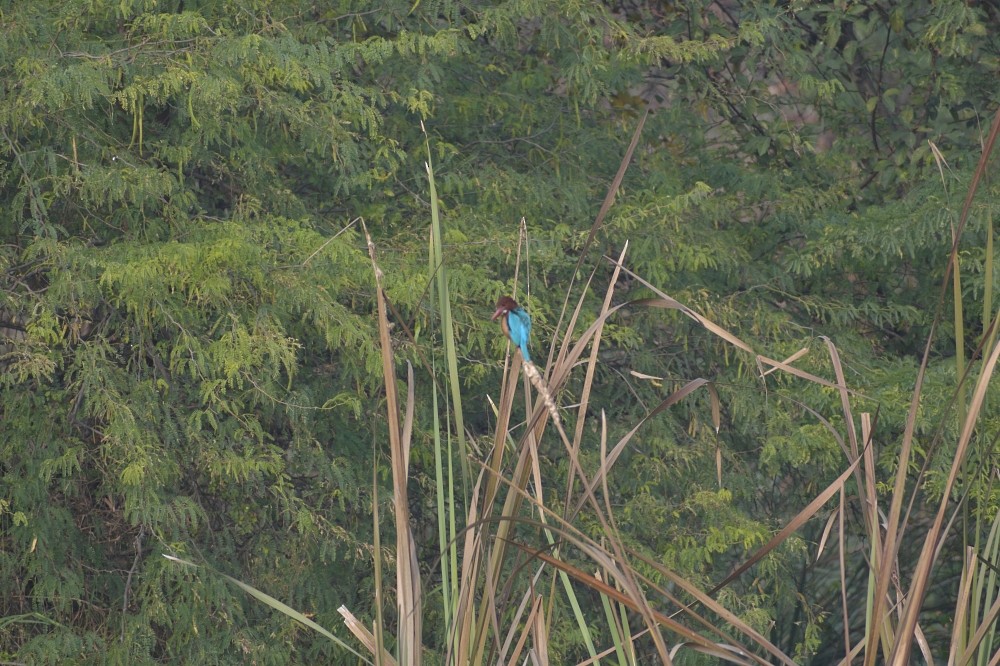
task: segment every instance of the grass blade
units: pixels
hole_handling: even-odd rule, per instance
[[[457,354],[451,305],[447,266],[443,254],[442,228],[429,142],[422,122],[420,129],[424,130],[427,159],[425,166],[427,174],[431,207],[431,241],[432,253],[431,260],[435,270],[439,312],[441,319],[441,332],[451,392],[451,411],[455,420],[455,431],[459,444],[459,457],[462,462],[463,484],[467,488],[471,481],[471,473],[465,433],[461,387],[459,382]]]
[[[421,601],[420,580],[416,557],[416,549],[411,530],[407,490],[410,441],[412,430],[414,402],[413,368],[408,363],[408,389],[406,413],[402,416],[397,395],[393,348],[389,328],[387,308],[382,285],[383,273],[377,264],[375,248],[367,229],[362,221],[376,282],[376,300],[379,332],[383,365],[383,377],[386,393],[387,415],[393,484],[393,501],[396,532],[396,592],[399,629],[397,636],[399,662],[419,666],[421,658]]]
[[[930,356],[935,329],[946,288],[957,258],[958,242],[964,230],[979,183],[986,172],[988,162],[993,152],[1000,130],[1000,108],[994,116],[990,131],[966,194],[942,284],[937,314],[929,332],[921,362],[906,423],[888,521],[876,597],[876,613],[880,608],[881,598],[888,589],[890,574],[885,568],[895,557],[906,472],[908,467],[917,412],[925,372]],[[892,666],[906,666],[912,648],[911,637],[915,635],[917,620],[925,591],[929,572],[922,572],[920,568],[931,566],[930,555],[925,562],[923,552],[907,598],[898,640],[888,660]],[[865,666],[874,666],[876,656],[870,644],[866,652]],[[940,520],[936,519],[932,532],[940,530]],[[933,548],[927,548],[927,541],[924,552],[933,552]],[[969,413],[976,413],[970,406]]]
[[[893,666],[904,666],[908,661],[911,643],[910,639],[914,634],[919,613],[930,579],[930,574],[934,566],[942,533],[942,527],[952,491],[968,451],[968,446],[979,417],[980,409],[985,401],[986,391],[988,387],[1000,354],[1000,344],[997,344],[981,369],[956,448],[951,469],[942,490],[942,497],[933,523],[926,537],[922,551],[915,567],[914,576],[909,591],[897,642],[890,660]]]
[[[297,621],[329,639],[367,664],[373,663],[367,659],[329,631],[300,612],[295,610],[286,604],[256,588],[223,573],[204,567],[235,585],[255,598],[276,610]],[[175,556],[163,554],[164,558],[177,563],[194,568],[202,568],[202,566]]]

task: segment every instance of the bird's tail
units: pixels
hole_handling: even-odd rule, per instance
[[[559,424],[560,420],[558,410],[553,398],[538,370],[532,361],[528,359],[524,359],[523,365],[525,374],[542,397],[545,405],[552,419],[555,423]]]

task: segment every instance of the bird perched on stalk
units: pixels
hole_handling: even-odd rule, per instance
[[[531,319],[527,311],[512,298],[508,296],[502,296],[497,303],[495,312],[492,317],[493,322],[500,318],[502,330],[515,346],[519,348],[525,362],[531,362],[528,346],[531,328]]]
[[[508,296],[503,296],[498,299],[495,312],[492,317],[493,321],[500,320],[503,332],[520,351],[523,360],[525,372],[531,382],[541,394],[544,402],[553,420],[558,423],[560,420],[555,403],[548,389],[531,359],[528,347],[531,328],[531,318],[527,311],[512,298]]]

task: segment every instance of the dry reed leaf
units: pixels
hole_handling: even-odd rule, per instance
[[[772,366],[772,369],[780,369],[792,375],[823,386],[840,390],[845,389],[849,394],[860,395],[857,391],[847,388],[808,372],[799,369],[784,362],[775,360],[758,354],[756,358],[760,364]]]
[[[695,601],[750,638],[760,647],[764,649],[785,666],[797,666],[793,660],[758,631],[744,622],[729,610],[687,580],[657,562],[653,561],[641,554],[634,554],[638,559],[655,569],[677,587],[692,597]],[[694,613],[691,606],[678,603],[682,611],[689,614],[706,629],[721,635],[722,633],[715,625]],[[759,658],[737,642],[730,640],[728,644],[741,650],[751,659],[759,660]],[[659,590],[667,596],[665,590]]]
[[[518,634],[517,629],[521,624],[521,619],[524,615],[525,611],[530,603],[534,604],[535,600],[535,586],[544,568],[540,566],[532,580],[532,584],[529,589],[525,591],[519,604],[515,612],[510,621],[510,625],[504,642],[500,649],[497,664],[513,663],[517,660],[517,656],[507,657],[507,653]],[[530,624],[531,620],[529,615],[529,619],[525,620],[525,625]]]
[[[716,435],[718,435],[721,429],[721,401],[717,390],[714,383],[709,383],[707,387],[710,396],[711,410],[711,419]]]
[[[615,646],[611,646],[593,657],[577,663],[575,666],[589,666],[598,662],[608,656],[615,653],[616,649]],[[631,634],[625,638],[631,646],[635,639],[640,638],[649,632],[648,627],[634,634]],[[635,652],[633,647],[632,654]]]
[[[866,504],[865,509],[869,515],[868,522],[871,531],[869,535],[876,545],[877,549],[881,551],[881,533],[879,525],[878,497],[875,485],[876,473],[873,446],[866,446],[863,453],[863,473],[865,497]],[[865,412],[861,414],[862,440],[866,442],[872,441],[872,423],[871,414]]]
[[[928,139],[927,143],[933,155],[942,183],[946,183],[946,179],[944,171],[946,167],[950,171],[951,169],[942,153],[937,146],[932,140]]]
[[[411,530],[407,489],[409,452],[413,418],[414,388],[412,365],[408,365],[407,409],[401,424],[394,364],[394,356],[382,283],[383,273],[377,264],[374,244],[363,221],[362,222],[376,283],[376,299],[379,334],[383,364],[383,377],[386,394],[389,440],[393,483],[393,499],[396,533],[396,589],[398,620],[397,642],[400,659],[405,663],[419,666],[422,656],[420,572],[417,564],[416,549]]]
[[[660,632],[652,630],[660,623],[662,616],[651,609],[645,596],[632,575],[624,575],[618,563],[626,560],[611,555],[584,535],[571,524],[555,516],[561,527],[550,527],[580,550],[586,556],[603,567],[622,584],[622,590],[611,597],[615,599],[627,598],[630,602],[625,605],[641,613],[655,645]],[[738,630],[750,636],[783,664],[794,666],[794,662],[766,639],[712,599],[708,597],[684,579],[640,554],[629,554],[657,570],[666,578],[695,598]],[[658,589],[648,578],[640,576],[642,581],[679,606],[706,630],[724,637],[729,644],[749,654],[749,650],[727,636],[716,625],[700,617],[666,591]],[[700,634],[694,633],[669,618],[669,629],[675,630],[685,638],[709,644]],[[536,549],[512,542],[517,547],[546,562],[560,561]],[[584,579],[584,583],[600,592],[606,591]],[[536,524],[532,520],[519,520],[526,525]],[[505,480],[515,492],[524,493]],[[666,664],[666,650],[660,658]],[[633,572],[633,567],[625,567],[628,571]],[[759,664],[769,663],[760,659]],[[754,659],[760,658],[750,655]]]
[[[715,459],[718,488],[723,488],[722,471],[722,453],[721,444],[719,440],[719,435],[721,428],[721,403],[717,389],[713,383],[709,383],[707,387],[710,395],[711,407],[711,417],[716,436]]]
[[[817,549],[816,557],[814,561],[819,561],[830,533],[835,522],[838,517],[838,511],[832,511],[822,532]]]
[[[622,591],[614,590],[608,595],[608,584],[594,580],[573,567],[536,549],[512,542],[515,546],[548,563],[559,562],[557,568],[565,571],[595,590],[623,603],[628,607],[641,613],[648,628],[652,630],[658,625],[662,625],[686,639],[702,643],[709,649],[714,650],[713,643],[697,633],[678,623],[670,617],[651,609],[643,593],[634,581],[634,574],[625,576],[619,564],[622,560],[611,555],[591,540],[581,534],[570,524],[566,523],[566,528],[559,533],[586,556],[606,569],[610,575],[622,584]],[[655,569],[662,575],[732,626],[752,639],[786,666],[794,666],[794,662],[763,636],[725,608],[707,596],[684,579],[658,563],[638,553],[631,553],[632,557]],[[761,664],[770,663],[751,654],[749,650],[727,635],[715,624],[699,616],[665,590],[660,589],[648,578],[640,576],[645,583],[680,607],[705,629],[726,638],[727,642]],[[651,636],[655,643],[660,632],[651,630]],[[669,663],[666,651],[660,656],[663,663]],[[528,525],[532,521],[521,521]],[[633,568],[629,566],[627,570],[632,572]]]
[[[645,304],[651,307],[657,307],[677,310],[700,324],[709,331],[733,345],[754,355],[753,349],[740,339],[713,322],[668,296],[643,278],[622,266],[622,270],[658,295],[658,299],[646,299]]]
[[[588,251],[615,199],[640,138],[645,123],[649,114],[648,108],[641,117],[634,131],[627,149],[620,164],[614,179],[609,187],[601,207],[592,225],[587,238],[580,250],[578,261],[574,270],[571,274],[571,280],[566,290],[566,296],[555,329],[559,330],[566,312],[576,277],[588,255]],[[566,348],[575,325],[576,320],[582,307],[583,295],[587,292],[586,288],[581,295],[580,300],[567,327],[561,348],[560,353]],[[552,363],[552,351],[557,344],[554,336],[548,362]]]
[[[931,654],[929,643],[918,622],[915,628],[914,636],[924,658],[925,663],[930,664],[936,663],[936,661]]]
[[[844,634],[845,655],[851,655],[855,649],[851,647],[849,612],[847,592],[846,559],[845,514],[845,494],[842,489],[839,495],[838,518],[838,550],[840,585],[843,621],[842,626]],[[862,641],[859,647],[864,644]]]
[[[542,599],[541,595],[535,595],[532,601],[532,607],[524,626],[523,626],[516,644],[508,662],[503,660],[504,655],[501,653],[501,658],[498,662],[498,666],[508,663],[516,663],[520,658],[521,653],[526,643],[529,634],[534,628],[534,624],[535,618],[541,610]],[[516,626],[516,622],[511,629],[512,633]]]
[[[687,642],[676,644],[671,649],[670,654],[673,659],[681,649],[688,649],[713,656],[717,656],[719,652],[708,652],[700,645]],[[741,659],[738,653],[730,647],[723,644],[716,644],[718,649],[724,652],[732,652],[731,656],[727,657],[726,660],[736,664],[740,664],[746,666],[753,666],[753,662]]]
[[[591,353],[586,365],[584,381],[580,396],[578,414],[570,455],[578,458],[583,435],[593,382],[596,371],[601,339],[603,331],[603,320],[599,318],[601,325],[596,328],[592,337]],[[602,306],[601,315],[609,311],[619,272],[617,267],[611,276]],[[568,475],[565,498],[572,498],[575,475]],[[618,266],[624,260],[629,245],[627,240],[618,258]]]
[[[942,528],[951,493],[963,465],[970,440],[978,420],[988,387],[1000,354],[1000,343],[998,343],[982,366],[956,448],[951,469],[941,492],[942,498],[933,523],[927,535],[920,556],[917,561],[898,633],[898,638],[889,661],[894,666],[907,666],[911,643],[909,639],[914,634],[921,607],[930,579],[930,572],[934,567],[942,533]]]
[[[837,381],[835,386],[838,390],[841,400],[841,405],[851,449],[852,461],[859,456],[857,432],[853,417],[845,376],[839,354],[833,342],[827,336],[820,336],[827,346]],[[858,487],[862,486],[860,477]]]
[[[949,281],[957,260],[958,242],[966,225],[971,207],[980,182],[986,171],[1000,131],[1000,108],[994,115],[989,134],[966,194],[959,220],[959,225],[952,244],[941,285],[935,317],[932,321],[919,368],[905,427],[888,521],[883,550],[882,566],[893,560],[898,544],[898,532],[905,485],[905,474],[908,467],[919,399],[937,325],[939,321]],[[917,628],[917,618],[926,588],[927,573],[920,574],[920,568],[928,566],[929,562],[918,563],[918,577],[911,586],[909,601],[905,610],[901,632],[902,638],[898,640],[888,660],[894,666],[906,666],[911,648],[909,636],[914,634]],[[877,575],[877,593],[875,597],[875,611],[879,611],[882,597],[888,588],[890,575],[882,568]],[[864,666],[873,666],[876,658],[874,646],[871,642],[866,652]],[[939,528],[937,519],[934,525]]]
[[[484,476],[481,472],[473,490],[471,502],[467,517],[467,525],[464,531],[463,542],[460,590],[455,619],[446,654],[445,663],[455,663],[464,664],[469,663],[473,640],[472,631],[475,583],[478,578],[481,559],[481,535],[479,531],[478,504],[480,485]]]
[[[536,663],[540,666],[548,666],[549,662],[548,653],[548,633],[545,621],[544,611],[539,605],[539,611],[534,615],[533,632],[534,646],[533,651]]]
[[[530,550],[520,544],[514,543],[517,547],[521,548],[554,567],[565,572],[573,578],[635,611],[639,612],[640,608],[633,599],[604,582],[593,578],[582,571],[560,560],[554,558],[542,552]],[[736,660],[732,650],[719,648],[716,644],[708,641],[699,634],[689,629],[668,616],[656,611],[651,611],[655,622],[684,637],[691,643],[700,646],[705,653],[736,663],[744,663]],[[738,648],[744,651],[744,656],[752,659],[756,659],[756,663],[767,664],[767,662],[746,653],[744,649]],[[790,666],[794,666],[794,662],[786,658],[782,661]],[[672,663],[668,658],[664,663]]]
[[[512,363],[508,366],[506,361],[501,387],[501,393],[499,401],[499,408],[491,458],[490,467],[495,470],[502,469],[505,444],[509,430],[509,425],[514,403],[514,397],[517,387],[516,379],[520,370],[521,357],[517,354],[512,356],[508,354],[505,358]],[[486,492],[483,504],[487,513],[491,512],[496,495],[498,480],[492,475],[487,478]]]
[[[808,347],[804,347],[788,357],[780,363],[784,366],[789,366],[804,355],[809,351]],[[774,372],[779,369],[777,366],[773,366],[768,370],[762,372],[762,376],[766,376]]]
[[[602,460],[602,464],[586,491],[577,502],[573,511],[569,513],[570,518],[576,515],[582,508],[585,501],[593,492],[599,479],[606,476],[623,451],[625,447],[642,426],[653,418],[689,395],[697,389],[708,384],[708,380],[699,378],[689,382],[680,389],[669,396],[650,412],[617,443],[606,459]]]
[[[959,666],[968,666],[975,655],[975,651],[982,642],[988,633],[995,628],[995,624],[1000,616],[1000,597],[998,597],[991,606],[989,610],[984,617],[972,638],[969,640],[964,657],[960,662]],[[993,656],[996,660],[1000,655],[1000,650]]]
[[[677,310],[696,321],[709,331],[738,348],[753,354],[758,363],[780,369],[790,374],[824,386],[845,390],[849,393],[857,393],[839,384],[835,384],[810,373],[797,369],[786,362],[778,361],[758,354],[746,343],[713,322],[668,296],[653,285],[637,274],[622,266],[610,258],[606,257],[608,261],[618,266],[626,273],[654,292],[659,298],[633,301],[630,305],[641,305],[660,308]],[[797,359],[800,353],[788,358]],[[770,373],[762,371],[762,376]]]
[[[976,562],[975,549],[971,546],[967,546],[965,559],[962,570],[956,602],[956,612],[953,620],[949,654],[947,666],[955,666],[960,658],[965,655],[965,650],[960,648],[965,630],[966,616],[969,606]]]
[[[745,562],[738,567],[708,593],[710,597],[737,578],[773,550],[815,515],[837,492],[841,491],[846,480],[855,470],[860,462],[860,458],[854,461],[841,475],[794,517],[771,539]]]
[[[607,480],[607,475],[599,472],[595,477],[595,481],[599,479],[601,483],[602,493],[609,523],[613,527],[613,532],[610,536],[617,542],[621,542],[620,535],[611,505],[611,495]],[[605,465],[607,461],[607,446],[608,426],[605,410],[601,410],[601,420],[600,443],[599,448],[601,465],[601,469],[605,469]]]
[[[343,605],[338,608],[338,612],[343,616],[345,625],[348,629],[372,654],[376,654],[376,639],[370,630],[357,620],[357,618]],[[395,666],[396,662],[389,653],[383,650],[381,657],[381,663],[387,666]]]
[[[860,642],[854,646],[840,662],[838,662],[836,666],[850,666],[853,662],[852,660],[861,652],[865,645],[865,642]]]

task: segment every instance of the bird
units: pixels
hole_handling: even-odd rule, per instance
[[[495,311],[492,317],[492,321],[499,319],[504,333],[520,350],[524,361],[531,362],[528,344],[531,328],[531,319],[526,310],[522,307],[510,296],[502,296],[497,302]]]
[[[554,422],[559,424],[560,420],[557,407],[548,388],[531,359],[528,347],[532,323],[531,318],[527,311],[522,307],[511,296],[503,296],[498,299],[492,321],[500,320],[501,327],[505,335],[520,351],[522,357],[525,374],[542,396],[545,405]]]

